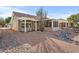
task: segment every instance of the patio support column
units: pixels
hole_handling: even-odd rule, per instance
[[[66,27],[68,27],[68,24],[66,22]]]
[[[52,31],[53,29],[53,21],[51,21],[52,25]]]
[[[58,28],[60,28],[60,23],[58,21]]]
[[[68,23],[68,27],[70,27],[70,23]]]
[[[37,31],[37,21],[35,21],[35,31]]]
[[[65,29],[67,27],[67,23],[65,23]]]
[[[24,20],[24,30],[26,33],[26,20]]]

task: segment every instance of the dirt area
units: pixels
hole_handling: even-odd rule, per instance
[[[69,43],[61,40],[57,40],[60,38],[58,38],[58,34],[61,32],[59,31],[54,32],[56,31],[53,32],[25,32],[27,33],[21,32],[17,32],[10,30],[1,30],[0,35],[0,53],[1,51],[4,52],[16,52],[14,53],[21,52],[30,52],[34,53],[32,52],[39,53],[49,53],[56,52],[54,53],[62,52],[60,53],[69,52],[79,52],[79,46],[74,44]],[[68,31],[72,34],[70,35],[71,39],[77,35],[78,35],[78,34],[71,31]],[[53,39],[50,39],[51,38]]]

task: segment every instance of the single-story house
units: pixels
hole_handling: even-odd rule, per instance
[[[31,31],[40,31],[40,20],[37,19],[37,16],[33,15],[31,15],[23,13],[17,12],[13,12],[12,14],[11,25],[11,29],[17,31],[22,31],[26,32]],[[45,30],[55,30],[53,31],[61,29],[62,27],[66,28],[67,27],[71,27],[73,25],[67,22],[69,21],[61,19],[56,20],[58,19],[51,19],[47,18],[49,19],[44,19],[45,23]]]

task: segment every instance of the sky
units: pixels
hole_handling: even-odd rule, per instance
[[[13,11],[25,13],[27,14],[36,15],[36,11],[40,10],[39,9],[39,8],[43,7],[44,10],[47,11],[47,14],[49,18],[53,18],[57,19],[60,18],[65,19],[70,16],[70,15],[79,13],[79,6],[3,6],[1,7],[0,5],[0,17],[7,18],[5,17],[11,16]]]

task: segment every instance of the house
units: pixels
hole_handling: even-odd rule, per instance
[[[12,14],[11,25],[11,29],[17,31],[21,31],[25,32],[32,31],[40,31],[40,20],[37,19],[37,16],[33,15],[31,15],[23,13],[17,12],[13,12]],[[45,30],[50,30],[48,31],[53,30],[53,31],[60,30],[62,27],[66,28],[67,27],[71,27],[71,26],[68,22],[67,20],[60,19],[56,20],[58,19],[52,19],[46,18],[48,19],[44,19],[45,23]]]

